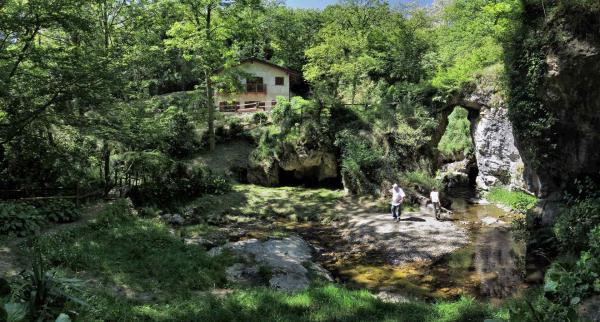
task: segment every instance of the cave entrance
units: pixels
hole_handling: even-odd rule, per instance
[[[480,115],[479,109],[470,108],[457,105],[448,108],[442,111],[442,118],[440,121],[440,132],[439,141],[437,141],[437,157],[438,167],[446,173],[444,177],[444,184],[448,194],[469,198],[476,195],[477,179],[479,173],[476,149],[476,144],[474,139],[474,135]]]
[[[291,171],[287,171],[279,166],[279,186],[301,187],[310,188],[342,189],[343,185],[339,175],[335,178],[328,178],[319,180],[320,171],[319,167],[312,167],[300,172],[295,170]]]

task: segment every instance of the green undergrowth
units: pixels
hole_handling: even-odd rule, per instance
[[[269,218],[286,218],[307,221],[324,221],[336,219],[340,212],[334,208],[342,198],[344,194],[342,190],[316,189],[307,189],[296,187],[290,187],[272,188],[253,185],[234,185],[232,191],[221,196],[207,195],[197,199],[186,207],[201,209],[200,215],[207,218],[227,216],[232,217]]]
[[[71,273],[97,276],[104,285],[112,285],[135,292],[152,292],[159,293],[204,290],[215,285],[221,285],[225,282],[224,267],[230,263],[226,255],[210,258],[202,250],[185,245],[183,241],[170,232],[168,227],[156,219],[142,219],[131,214],[126,202],[118,201],[103,210],[93,222],[88,225],[70,230],[40,237],[39,244],[47,262],[53,266]]]
[[[176,295],[169,300],[161,303],[145,304],[105,295],[98,298],[101,310],[88,317],[89,321],[98,321],[105,319],[116,321],[279,321],[432,321],[440,322],[461,321],[483,321],[490,318],[503,318],[502,313],[495,312],[490,306],[479,304],[471,299],[464,299],[454,302],[441,302],[433,304],[419,303],[392,304],[382,302],[365,291],[352,291],[331,285],[314,286],[305,291],[295,294],[287,294],[264,288],[237,290],[224,298],[218,298],[207,293],[183,297]]]
[[[333,284],[314,284],[307,290],[292,295],[265,288],[243,288],[225,281],[225,268],[235,262],[230,253],[210,258],[200,247],[187,245],[166,225],[155,219],[140,218],[131,211],[131,205],[123,200],[107,205],[89,225],[42,236],[38,241],[46,262],[62,275],[86,280],[82,297],[88,306],[68,302],[65,309],[74,321],[481,321],[491,318],[503,318],[505,313],[469,298],[464,298],[454,302],[425,303],[419,301],[401,304],[384,303],[366,291],[352,291]],[[308,195],[297,189],[279,189],[283,196],[302,201]],[[324,201],[338,199],[338,192],[312,191]],[[260,189],[252,187],[235,187],[236,191],[252,192],[260,197]],[[204,226],[194,233],[200,236],[214,231],[212,227]]]
[[[537,198],[524,192],[520,191],[511,191],[507,189],[499,187],[493,187],[486,196],[489,201],[510,207],[512,209],[523,213],[530,209],[534,207],[537,202]]]

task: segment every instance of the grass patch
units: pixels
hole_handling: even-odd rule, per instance
[[[455,302],[441,302],[430,304],[420,302],[400,304],[384,303],[365,291],[352,291],[332,285],[316,286],[296,294],[287,294],[264,288],[258,288],[247,290],[238,290],[226,298],[220,299],[208,294],[194,294],[188,297],[174,297],[165,302],[148,304],[137,303],[121,298],[110,297],[105,295],[98,298],[98,311],[85,313],[83,318],[87,321],[109,320],[114,321],[176,321],[180,322],[193,321],[320,321],[445,321],[483,321],[489,318],[501,318],[502,316],[489,306],[480,304],[468,297]]]
[[[197,247],[185,245],[183,241],[172,234],[167,226],[157,220],[136,218],[123,213],[124,207],[109,207],[94,222],[87,226],[40,237],[40,245],[47,261],[53,266],[75,273],[84,272],[89,275],[101,277],[101,282],[106,285],[113,285],[131,290],[133,292],[151,292],[156,293],[204,290],[216,285],[224,285],[225,281],[224,269],[229,262],[226,256],[211,258],[202,250]]]
[[[271,188],[252,185],[235,185],[232,192],[219,196],[207,195],[197,199],[188,205],[188,207],[199,209],[198,213],[207,218],[224,216],[237,217],[274,218],[288,218],[303,221],[320,221],[333,219],[339,214],[335,207],[345,194],[340,190],[316,189],[309,189],[294,187]]]
[[[511,191],[505,188],[499,187],[493,187],[488,193],[486,197],[489,201],[503,205],[507,206],[513,209],[523,213],[527,211],[535,206],[537,202],[537,198],[524,192],[520,191]]]

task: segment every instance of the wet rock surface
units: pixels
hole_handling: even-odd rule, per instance
[[[491,217],[486,217],[480,220],[485,225],[489,226],[498,225],[502,226],[507,224],[505,222],[497,218]]]

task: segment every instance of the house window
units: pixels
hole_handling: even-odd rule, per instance
[[[285,80],[284,77],[275,77],[275,85],[279,86],[283,86],[285,82],[283,81]]]
[[[266,86],[263,82],[263,78],[261,77],[252,77],[247,79],[246,84],[246,88],[247,92],[252,93],[262,93],[266,92]]]

